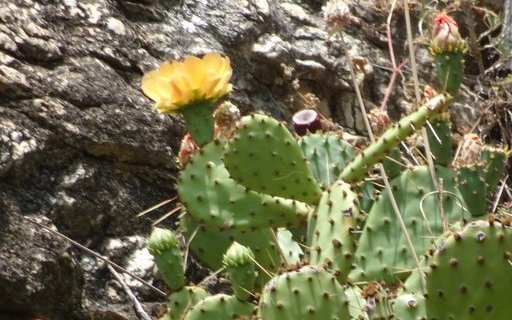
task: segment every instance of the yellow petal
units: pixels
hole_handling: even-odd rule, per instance
[[[141,88],[144,94],[149,98],[157,102],[161,101],[161,97],[160,86],[161,78],[160,78],[157,70],[154,70],[149,72],[143,76],[141,83]]]
[[[203,60],[193,56],[187,56],[183,64],[183,68],[180,70],[187,76],[190,86],[192,90],[196,90],[200,88],[204,80],[206,72],[205,67]]]
[[[218,87],[221,80],[219,77],[215,78],[211,77],[209,77],[207,82],[205,82],[202,88],[202,90],[204,93],[206,99],[216,98],[217,96],[217,92],[216,88]]]
[[[224,95],[230,91],[231,91],[232,86],[228,84],[229,78],[227,75],[224,75],[224,77],[219,77],[218,80],[217,84],[214,88],[213,90],[218,98],[223,95]]]
[[[218,53],[209,53],[204,56],[202,60],[203,60],[206,69],[215,71],[220,70],[222,66],[223,60],[222,56]]]
[[[222,64],[221,72],[229,72],[230,74],[232,73],[232,69],[230,65],[230,61],[228,57],[227,57],[222,60],[223,63]]]
[[[175,71],[176,70],[182,67],[182,63],[177,61],[173,61],[172,63],[166,62],[162,63],[159,68],[159,70],[158,70],[161,77],[166,77],[168,78],[172,76],[172,75]]]
[[[186,74],[175,73],[172,79],[171,79],[170,83],[174,92],[176,92],[175,98],[173,102],[177,104],[183,105],[191,101],[192,93],[190,82]]]
[[[174,113],[178,111],[179,110],[179,106],[167,103],[163,103],[159,104],[156,104],[155,107],[159,112],[166,113]]]

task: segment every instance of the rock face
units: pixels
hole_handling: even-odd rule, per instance
[[[150,218],[135,218],[138,212],[175,194],[174,187],[178,171],[175,159],[184,128],[181,118],[156,114],[139,89],[141,75],[164,60],[219,51],[230,57],[234,71],[232,100],[244,113],[259,109],[287,121],[296,109],[315,104],[324,115],[355,131],[363,131],[361,115],[357,108],[346,62],[336,41],[329,41],[323,25],[321,9],[322,1],[240,0],[0,0],[0,317],[12,313],[30,316],[41,315],[49,319],[103,319],[120,319],[134,317],[113,310],[129,301],[119,286],[114,285],[106,267],[23,219],[27,214],[52,219],[46,222],[68,236],[112,257],[122,265],[131,265],[127,259],[143,247],[129,241],[122,256],[105,252],[112,240],[123,242],[123,237],[146,236],[151,231]],[[348,30],[346,37],[350,51],[359,61],[358,79],[368,106],[379,105],[390,77],[384,27],[386,16],[356,3],[352,9],[359,23]],[[396,90],[388,107],[398,114],[406,96],[403,90]],[[141,301],[162,301],[156,294],[137,293]],[[428,57],[422,60],[424,74],[428,74],[431,63]],[[400,50],[396,58],[401,61],[407,53]],[[403,39],[395,39],[395,46],[400,46]],[[420,48],[425,57],[426,48]]]
[[[44,230],[32,228],[21,216],[19,212],[13,212],[13,206],[2,201],[0,205],[2,210],[0,233],[0,284],[1,291],[0,298],[0,318],[4,320],[8,315],[14,319],[30,319],[42,315],[51,319],[71,319],[78,316],[77,311],[81,310],[83,280],[82,271],[68,251],[69,245],[63,240],[52,235]],[[46,224],[52,226],[46,217],[30,217]]]

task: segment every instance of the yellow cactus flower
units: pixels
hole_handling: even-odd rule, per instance
[[[159,111],[165,113],[172,113],[179,112],[181,108],[203,101],[213,102],[232,90],[232,86],[229,82],[232,75],[229,58],[223,57],[218,53],[210,53],[201,58],[193,56],[186,56],[184,61],[165,62],[161,64],[158,70],[154,70],[147,73],[143,76],[142,81],[141,88],[146,96],[155,101],[155,108]]]

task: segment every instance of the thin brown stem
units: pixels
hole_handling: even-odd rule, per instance
[[[118,271],[126,274],[143,284],[147,286],[162,296],[167,297],[166,293],[157,288],[150,284],[146,281],[104,257],[90,249],[77,242],[57,231],[53,230],[42,224],[30,218],[25,217],[26,220],[51,233],[63,239],[72,244],[78,248],[92,255],[98,259],[113,267]]]
[[[121,285],[127,294],[134,305],[135,310],[139,317],[140,316],[142,319],[147,320],[152,320],[152,318],[147,314],[138,300],[124,280],[118,272],[112,266],[107,264],[107,266],[109,270],[114,276]]]

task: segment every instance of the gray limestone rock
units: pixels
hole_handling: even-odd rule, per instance
[[[15,319],[32,318],[43,316],[52,319],[78,319],[82,310],[82,298],[83,274],[66,241],[30,223],[22,217],[19,211],[15,211],[15,205],[3,193],[0,202],[0,291],[0,318],[9,317]],[[51,228],[56,228],[45,216],[30,216],[30,218]]]

